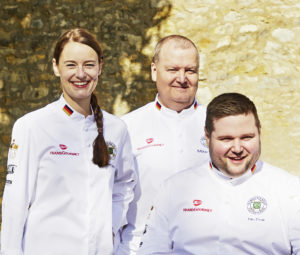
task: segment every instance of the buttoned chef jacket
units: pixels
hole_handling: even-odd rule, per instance
[[[178,113],[163,106],[156,96],[156,100],[122,117],[128,127],[134,154],[137,162],[137,167],[139,178],[139,182],[136,187],[134,201],[130,204],[128,214],[128,224],[122,233],[122,241],[116,253],[117,255],[126,254],[135,254],[139,247],[141,237],[145,227],[145,223],[153,203],[153,199],[157,192],[159,187],[166,178],[179,171],[202,163],[208,160],[208,147],[207,149],[204,133],[204,128],[206,109],[195,100],[191,107]]]
[[[239,178],[230,179],[214,168],[210,167],[208,163],[196,168],[179,173],[167,180],[158,195],[150,221],[143,239],[143,243],[138,255],[162,254],[186,255],[190,254],[213,255],[239,255],[243,254],[262,255],[275,255],[300,254],[300,182],[298,178],[284,171],[265,163],[259,161],[253,169]]]
[[[13,128],[12,137],[8,159],[8,171],[4,194],[2,212],[1,249],[3,255],[107,255],[113,253],[112,229],[116,233],[120,227],[126,223],[126,213],[129,203],[133,197],[133,188],[136,180],[132,152],[128,133],[125,124],[118,118],[103,111],[104,135],[110,154],[110,166],[100,168],[92,162],[93,150],[93,142],[98,134],[93,115],[85,117],[71,108],[61,95],[59,100],[43,108],[28,114],[17,120]]]

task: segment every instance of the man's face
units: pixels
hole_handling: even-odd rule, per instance
[[[167,41],[162,47],[159,56],[159,61],[155,63],[152,63],[151,68],[152,80],[156,82],[158,93],[158,97],[161,103],[166,107],[179,112],[189,107],[193,103],[198,85],[198,55],[197,50],[193,47],[183,48],[175,41]]]
[[[246,171],[252,167],[259,158],[261,150],[260,135],[260,131],[255,124],[255,119],[253,113],[246,114],[234,115],[214,120],[214,129],[210,136],[206,132],[206,138],[208,142],[210,155],[212,162],[221,172],[230,177],[237,177],[243,175]]]

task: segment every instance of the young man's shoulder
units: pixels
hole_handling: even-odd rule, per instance
[[[274,165],[270,164],[266,162],[263,162],[263,172],[266,176],[267,175],[274,178],[271,178],[271,180],[274,179],[272,180],[280,179],[278,180],[289,179],[298,179],[300,178],[290,173],[286,170],[278,167]]]
[[[278,167],[265,162],[263,162],[263,167],[261,172],[262,180],[267,182],[270,187],[273,187],[274,190],[278,191],[278,193],[283,195],[284,196],[287,194],[294,194],[295,192],[300,194],[300,178],[297,176],[290,173],[289,172]]]

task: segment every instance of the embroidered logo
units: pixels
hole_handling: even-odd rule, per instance
[[[153,138],[149,138],[147,140],[146,138],[146,142],[149,144],[152,143],[154,139]]]
[[[67,146],[63,144],[59,144],[59,146],[58,146],[61,150],[54,151],[50,151],[50,154],[53,155],[60,155],[75,156],[79,156],[79,153],[75,152],[70,152],[65,150],[68,148]]]
[[[68,105],[66,105],[63,107],[63,111],[69,116],[72,115],[73,111]]]
[[[200,140],[201,145],[204,147],[208,148],[207,143],[207,141],[204,135]]]
[[[9,151],[8,158],[11,159],[12,159],[16,157],[16,153],[19,147],[15,142],[15,139],[13,139],[12,142],[9,147]]]
[[[203,136],[202,138],[201,136],[200,143],[202,148],[201,149],[197,149],[197,152],[204,153],[208,153],[208,147],[207,142],[205,136]]]
[[[156,102],[155,107],[156,105],[156,108],[160,111],[161,110],[161,106],[159,102]]]
[[[198,105],[196,100],[194,104],[194,109],[197,109]]]
[[[154,142],[154,138],[147,138],[146,140],[145,138],[146,144],[142,146],[137,148],[137,150],[141,150],[151,147],[161,147],[165,145],[161,143],[152,143]]]
[[[202,204],[202,201],[200,200],[194,200],[193,202],[194,206],[198,206]]]
[[[67,146],[63,144],[59,144],[59,146],[62,150],[66,150],[67,148]]]
[[[267,202],[263,197],[257,196],[250,199],[247,204],[247,208],[250,213],[255,214],[260,214],[264,212],[266,210],[267,206]]]
[[[15,170],[15,169],[17,166],[18,165],[10,164],[9,163],[7,170],[7,174],[14,174]],[[6,184],[12,184],[12,180],[7,179],[6,182]]]
[[[8,166],[7,173],[9,174],[13,174],[15,171],[15,169],[17,166],[13,164],[9,164]]]
[[[17,150],[18,149],[18,145],[15,143],[15,139],[13,139],[12,143],[10,145],[10,149]]]
[[[106,143],[107,147],[110,157],[111,161],[113,159],[115,159],[117,153],[117,149],[115,144],[109,141],[107,142]]]

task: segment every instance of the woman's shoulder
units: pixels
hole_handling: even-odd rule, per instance
[[[34,124],[41,124],[45,123],[44,120],[49,120],[49,117],[51,114],[52,116],[54,111],[53,110],[56,102],[53,102],[43,107],[32,111],[27,113],[21,117],[17,119],[14,125],[15,126],[21,126],[26,127],[24,126],[29,125],[32,127],[36,125]]]

